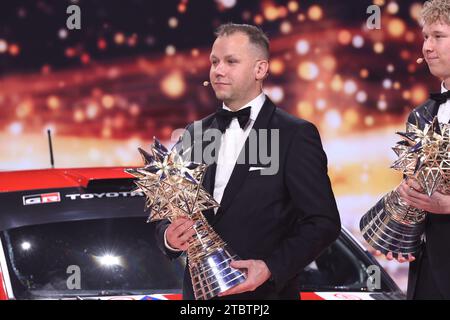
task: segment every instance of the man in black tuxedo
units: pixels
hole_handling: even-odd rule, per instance
[[[269,63],[269,41],[262,31],[256,27],[248,25],[226,24],[218,29],[211,53],[210,81],[218,99],[223,101],[223,106],[215,113],[188,126],[179,144],[191,148],[191,159],[197,162],[196,154],[204,156],[211,146],[217,148],[212,153],[214,161],[208,168],[203,184],[220,204],[220,209],[204,212],[209,223],[237,254],[243,260],[233,261],[231,266],[243,270],[247,275],[247,280],[220,295],[225,298],[244,299],[299,299],[298,274],[338,237],[340,230],[340,220],[327,171],[327,159],[322,147],[319,134],[315,126],[307,121],[296,118],[277,108],[262,91],[262,84],[268,73]],[[188,246],[188,240],[194,235],[193,222],[187,219],[179,219],[170,223],[164,220],[158,223],[156,235],[160,247],[166,255],[176,259]],[[189,271],[186,269],[183,290],[184,299],[194,299]],[[270,164],[261,156],[261,148],[270,152]],[[205,137],[214,130],[222,134],[215,140]],[[256,153],[257,159],[251,159]]]
[[[411,256],[398,258],[398,262],[410,261],[410,266],[407,297],[411,299],[450,299],[450,195],[445,195],[436,191],[431,197],[427,196],[417,182],[409,179],[404,181],[397,189],[403,200],[412,206],[427,211],[424,242],[421,250],[416,257]],[[407,122],[418,125],[423,129],[424,123],[417,122],[418,116],[424,117],[430,120],[437,116],[440,123],[448,123],[450,119],[450,93],[448,89],[450,85],[450,2],[446,0],[435,0],[425,2],[421,14],[421,21],[423,28],[424,41],[422,51],[431,73],[442,81],[440,94],[431,94],[430,99],[412,111]],[[387,253],[387,259],[392,260],[392,253]]]

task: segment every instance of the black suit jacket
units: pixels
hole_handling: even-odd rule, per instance
[[[426,241],[423,245],[426,249],[429,262],[435,282],[439,289],[442,296],[446,299],[450,299],[450,215],[441,215],[428,213],[425,222],[426,223],[425,232]],[[437,114],[439,107],[434,100],[427,100],[426,102],[412,111],[408,118],[408,122],[418,125],[422,129],[425,123],[417,123],[415,114],[419,114],[432,120]],[[420,251],[416,260],[410,264],[407,299],[413,299],[419,274],[419,268],[422,255]]]
[[[206,217],[215,230],[242,259],[259,259],[265,261],[272,274],[272,280],[265,283],[254,291],[227,297],[229,299],[299,299],[298,274],[338,237],[340,230],[340,219],[327,172],[327,159],[323,150],[319,134],[315,126],[307,121],[298,119],[279,109],[267,98],[253,126],[256,132],[269,131],[277,129],[279,133],[279,169],[275,175],[263,175],[258,171],[249,171],[250,167],[259,164],[236,164],[226,188],[216,215],[206,212]],[[202,134],[197,134],[194,139],[192,155],[198,147],[203,150],[208,146],[208,142],[202,141],[202,136],[208,128],[217,128],[217,122],[213,114],[201,120]],[[158,222],[156,235],[159,246],[169,257],[174,258],[180,255],[165,248],[163,237],[168,221]],[[183,295],[185,299],[194,299],[189,272],[186,269],[184,282]],[[214,166],[210,166],[205,176],[204,185],[212,195],[214,183]],[[276,147],[269,139],[268,149],[276,153]],[[186,130],[194,137],[194,127],[191,123]],[[248,151],[249,141],[248,138],[243,149]]]

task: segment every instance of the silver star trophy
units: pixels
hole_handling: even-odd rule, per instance
[[[230,266],[231,260],[241,260],[212,228],[203,215],[202,211],[219,207],[219,205],[201,184],[208,165],[183,160],[183,155],[172,148],[170,152],[155,138],[151,148],[151,154],[140,148],[138,149],[144,161],[144,167],[124,170],[138,179],[135,182],[139,190],[143,191],[146,196],[145,210],[151,210],[147,222],[166,219],[172,221],[180,217],[186,217],[194,221],[193,227],[195,234],[189,241],[189,246],[187,250],[188,266],[191,277],[195,299],[200,300],[210,299],[227,290],[245,281],[246,277],[244,273]]]
[[[397,132],[404,139],[392,147],[398,158],[390,168],[401,171],[405,177],[417,181],[426,195],[430,196],[436,191],[446,194],[450,194],[450,125],[439,123],[437,117],[431,119],[415,112],[416,124],[407,123],[406,132]],[[387,194],[372,207],[360,220],[360,229],[364,238],[369,245],[385,254],[391,251],[396,259],[400,253],[401,255],[415,254],[419,251],[423,238],[426,216],[427,212],[410,206],[403,201],[397,191],[393,190]]]

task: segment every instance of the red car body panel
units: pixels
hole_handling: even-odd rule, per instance
[[[91,180],[129,178],[133,178],[132,176],[124,172],[124,167],[104,167],[102,168],[87,168],[65,169],[50,169],[34,170],[18,171],[0,172],[0,192],[10,192],[26,190],[45,189],[71,187],[86,187]]]
[[[315,293],[313,292],[301,292],[300,295],[301,300],[324,300],[324,299]]]
[[[0,300],[8,300],[7,294],[6,293],[6,289],[1,270],[0,271]]]

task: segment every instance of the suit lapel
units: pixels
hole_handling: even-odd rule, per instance
[[[217,223],[217,222],[228,208],[231,204],[233,199],[238,193],[248,174],[250,165],[246,159],[245,164],[240,164],[236,163],[227,185],[224,192],[220,206],[214,219],[213,223]],[[252,129],[255,130],[263,129],[267,129],[270,120],[275,110],[275,106],[271,100],[266,96],[266,100],[257,117]],[[247,137],[240,155],[241,158],[243,152],[249,151],[249,137]]]
[[[439,106],[436,102],[436,101],[429,99],[431,100],[428,100],[425,106],[425,111],[429,120],[433,121],[433,118],[437,116],[439,108]]]
[[[413,114],[414,114],[414,121],[411,123],[422,129],[423,129],[427,123],[431,123],[436,116],[437,116],[439,108],[439,106],[436,102],[436,101],[429,99],[424,104],[422,109],[420,107],[417,109],[421,109],[421,110],[415,110]]]
[[[220,145],[220,139],[217,139],[213,142],[205,140],[204,136],[207,130],[212,129],[218,129],[218,124],[216,119],[214,119],[209,127],[204,129],[202,136],[202,157],[204,164],[206,162],[204,158],[205,154],[204,155],[205,148],[209,146],[212,142],[212,147],[216,154],[213,155],[214,159],[213,163],[207,163],[209,165],[206,171],[204,176],[203,185],[207,191],[211,194],[213,193],[215,180],[216,164],[217,162],[218,152]]]
[[[211,164],[207,163],[209,165],[205,173],[202,184],[205,189],[213,196],[215,182],[215,178],[217,163],[218,152],[220,145],[220,139],[216,139],[213,143],[213,147],[216,153],[214,155],[215,161]],[[203,138],[205,133],[209,129],[218,129],[218,123],[216,119],[214,119],[211,124],[209,128],[205,128],[202,135],[202,155],[204,155],[205,148],[212,142],[207,141]],[[214,217],[214,213],[213,209],[203,211],[203,214],[210,224]]]

